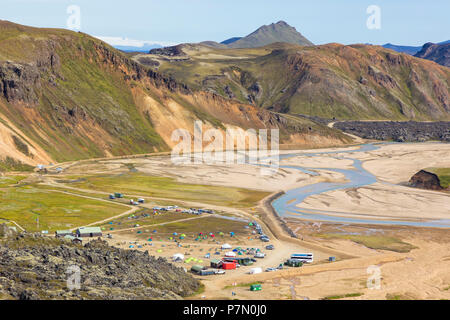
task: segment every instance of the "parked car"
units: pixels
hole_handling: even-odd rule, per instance
[[[268,245],[264,248],[266,248],[266,250],[274,250],[275,249],[273,245]]]
[[[264,258],[265,256],[265,254],[261,252],[257,252],[259,253],[256,253],[254,257],[257,258]]]
[[[225,270],[216,270],[216,272],[214,273],[219,274],[225,274],[226,273]]]
[[[272,272],[278,270],[275,268],[268,268],[264,271],[268,272]]]

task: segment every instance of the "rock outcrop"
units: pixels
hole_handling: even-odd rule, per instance
[[[151,54],[166,56],[172,57],[179,56],[183,56],[187,55],[183,52],[182,47],[182,45],[175,45],[177,46],[172,46],[161,48],[156,48],[149,51],[150,55]]]
[[[36,104],[38,101],[38,97],[35,91],[36,88],[40,88],[40,76],[38,68],[36,66],[24,64],[14,63],[8,61],[2,62],[0,60],[0,96],[2,96],[9,102],[24,102],[30,104]]]
[[[440,183],[439,177],[435,174],[424,170],[421,170],[413,176],[409,181],[409,185],[413,187],[426,189],[433,190],[443,190],[443,189]]]
[[[18,233],[12,234],[9,230],[6,238],[0,238],[0,299],[56,299],[176,299],[180,299],[195,292],[201,284],[182,269],[169,263],[163,258],[158,258],[151,256],[146,252],[141,252],[133,250],[125,250],[109,246],[104,240],[95,240],[83,246],[66,241],[35,234]],[[69,290],[67,283],[68,277],[75,274],[78,269],[80,273],[80,289]]]

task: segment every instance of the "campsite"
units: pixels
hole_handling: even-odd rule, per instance
[[[150,255],[163,258],[198,278],[204,285],[204,291],[188,299],[323,299],[329,297],[352,299],[399,297],[448,297],[449,291],[444,289],[450,285],[445,259],[448,255],[448,233],[438,228],[415,228],[413,232],[403,226],[317,222],[299,219],[294,215],[282,217],[275,214],[270,203],[278,196],[283,180],[285,189],[300,188],[309,184],[326,181],[342,182],[345,178],[338,173],[319,169],[320,175],[311,175],[288,168],[280,169],[279,174],[263,179],[257,174],[254,167],[245,164],[237,166],[202,165],[194,168],[164,166],[164,156],[80,161],[57,165],[64,170],[58,174],[46,173],[1,176],[0,183],[4,210],[8,209],[4,221],[11,227],[39,232],[52,238],[56,231],[70,231],[65,239],[84,245],[97,237],[77,237],[76,230],[82,227],[97,227],[101,229],[102,236],[110,245],[127,250],[147,251]],[[405,267],[412,272],[413,262],[422,259],[430,261],[428,268],[436,273],[437,285],[427,280],[427,268],[417,270],[419,285],[427,290],[419,294],[404,277],[398,288],[394,285]],[[367,267],[371,265],[382,265],[385,290],[369,291],[366,286]],[[373,170],[380,170],[375,164],[385,162],[383,153],[393,149],[389,146],[383,146],[381,151],[354,155],[368,162]],[[425,146],[402,146],[404,153],[397,153],[389,161],[399,164],[407,151],[415,148],[439,154],[443,151],[430,144]],[[290,260],[293,254],[314,253],[313,263],[300,263]],[[396,172],[395,180],[407,177],[413,169],[406,167]],[[324,206],[331,201],[322,195],[310,198]],[[417,192],[406,189],[399,197],[416,197]],[[430,192],[420,192],[421,196],[433,198],[443,196]],[[262,290],[251,291],[250,286],[255,283],[262,284]],[[326,155],[321,155],[315,165],[325,164]],[[336,159],[336,166],[344,168],[349,164]],[[297,157],[295,161],[307,163],[310,157]],[[295,160],[289,158],[281,162],[291,166]],[[342,150],[334,148],[323,152],[334,152]],[[414,215],[416,209],[404,209]],[[329,281],[335,281],[336,285],[330,288]],[[342,202],[346,207],[352,202]],[[42,210],[51,206],[52,211]]]

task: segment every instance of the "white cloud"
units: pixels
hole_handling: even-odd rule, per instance
[[[162,41],[140,40],[126,38],[120,37],[98,36],[94,36],[97,38],[113,46],[126,46],[139,47],[143,47],[147,45],[160,45],[164,47],[169,46],[175,45],[175,43],[168,42]]]

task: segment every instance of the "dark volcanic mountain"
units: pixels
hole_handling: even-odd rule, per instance
[[[448,42],[446,43],[440,44],[426,43],[419,52],[416,53],[415,56],[421,58],[433,61],[446,67],[450,67],[450,43]]]
[[[280,22],[269,24],[271,25],[265,25],[245,37],[235,41],[232,41],[231,39],[227,40],[229,44],[227,45],[231,48],[253,48],[260,47],[274,43],[278,42],[282,42],[301,45],[310,46],[314,44],[307,39],[293,27],[292,27],[283,21],[278,21]],[[231,40],[231,44],[229,41]]]

